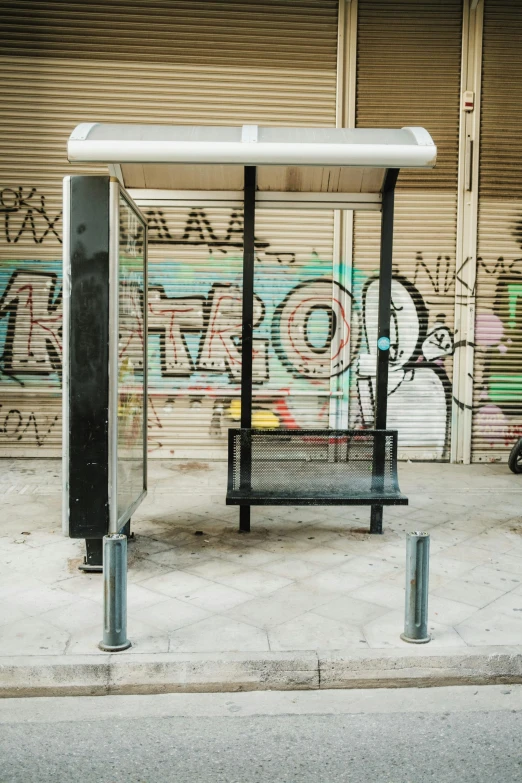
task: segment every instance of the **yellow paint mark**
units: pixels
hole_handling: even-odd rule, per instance
[[[228,414],[231,419],[235,421],[239,421],[241,417],[241,403],[240,399],[236,399],[232,401],[228,410]]]
[[[268,410],[258,410],[253,412],[252,417],[252,426],[256,429],[271,429],[279,427],[279,419],[274,413]]]
[[[270,429],[277,428],[280,426],[278,417],[273,412],[269,410],[262,409],[253,411],[252,416],[252,427],[256,429]],[[241,403],[240,399],[234,399],[231,403],[228,409],[228,415],[231,420],[236,421],[240,421],[241,417]]]

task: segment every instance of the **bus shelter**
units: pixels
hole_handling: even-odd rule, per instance
[[[437,148],[424,128],[378,129],[183,126],[91,123],[79,125],[68,139],[69,162],[107,164],[107,176],[70,176],[64,182],[64,533],[93,542],[123,531],[146,492],[147,308],[147,225],[140,206],[244,205],[241,359],[241,428],[230,430],[227,503],[239,505],[240,531],[250,531],[250,506],[258,504],[371,505],[370,532],[381,533],[384,505],[408,503],[399,488],[397,474],[397,432],[386,428],[392,267],[394,192],[400,168],[433,168]],[[254,323],[254,243],[256,210],[278,208],[376,211],[381,213],[380,260],[374,430],[257,430],[252,428],[252,360]],[[141,354],[124,363],[120,349],[129,313],[141,321]]]

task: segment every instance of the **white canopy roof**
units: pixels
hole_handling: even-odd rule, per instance
[[[193,203],[197,200],[220,203],[241,201],[242,197],[244,166],[257,166],[257,206],[297,206],[354,209],[379,209],[386,170],[390,168],[431,168],[435,163],[437,150],[429,133],[422,128],[385,129],[297,128],[242,126],[186,126],[85,123],[75,128],[68,141],[68,157],[71,162],[88,162],[105,163],[139,203]]]

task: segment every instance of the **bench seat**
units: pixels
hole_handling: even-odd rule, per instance
[[[397,474],[397,432],[389,430],[291,430],[229,429],[228,485],[226,505],[408,505],[408,499],[400,491]]]

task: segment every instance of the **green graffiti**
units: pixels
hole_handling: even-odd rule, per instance
[[[522,374],[492,374],[490,378],[489,394],[490,398],[493,402],[500,403],[508,401],[520,401],[522,398]]]
[[[516,325],[516,321],[517,303],[518,297],[522,297],[522,283],[508,283],[509,318],[508,325],[510,329],[514,329]]]

